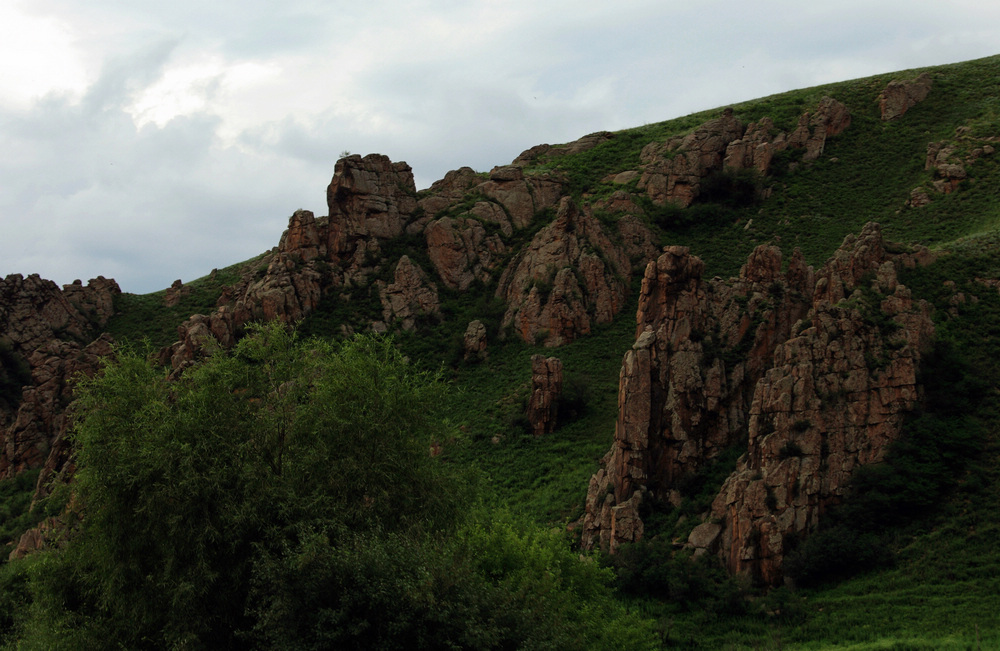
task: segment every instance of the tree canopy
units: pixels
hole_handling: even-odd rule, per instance
[[[65,549],[42,554],[7,572],[5,581],[20,587],[25,611],[6,635],[24,648],[589,648],[653,643],[648,628],[607,601],[608,572],[572,553],[565,539],[478,506],[469,479],[429,453],[430,443],[450,435],[438,412],[447,388],[435,375],[413,369],[389,341],[367,335],[341,343],[301,340],[278,324],[256,327],[230,351],[219,351],[173,380],[139,352],[124,347],[97,377],[79,384],[75,436],[77,473],[71,509],[81,513],[81,528]]]

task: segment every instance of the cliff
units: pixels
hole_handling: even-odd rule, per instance
[[[833,257],[816,273],[796,253],[782,272],[780,250],[758,246],[736,279],[702,279],[702,262],[683,247],[671,247],[647,267],[637,315],[637,341],[623,359],[619,388],[619,411],[614,444],[589,484],[583,535],[584,546],[601,546],[613,552],[621,544],[642,538],[641,503],[679,503],[679,485],[729,446],[746,449],[688,544],[720,554],[730,571],[748,573],[767,583],[779,583],[786,540],[813,532],[826,508],[842,499],[854,468],[882,460],[888,445],[899,437],[904,418],[920,401],[917,373],[921,356],[930,346],[934,330],[927,304],[913,301],[907,288],[896,281],[897,265],[913,265],[918,256],[888,254],[878,225],[870,222],[858,236],[848,236]]]

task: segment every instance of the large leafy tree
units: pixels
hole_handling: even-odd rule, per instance
[[[475,507],[467,480],[428,453],[430,440],[449,434],[437,413],[446,388],[435,376],[415,371],[389,342],[375,337],[359,337],[340,344],[299,339],[278,324],[255,328],[231,352],[220,351],[173,379],[134,350],[123,349],[101,374],[79,386],[75,438],[78,464],[73,507],[82,514],[82,529],[65,550],[43,554],[1,578],[13,586],[18,576],[27,576],[26,615],[15,634],[24,648],[275,648],[298,649],[355,648],[644,648],[652,643],[647,625],[625,614],[607,598],[608,574],[594,564],[582,562],[561,537]]]
[[[84,514],[82,535],[75,541],[81,593],[97,613],[88,619],[124,645],[181,646],[194,643],[220,648],[236,644],[235,632],[252,628],[247,612],[254,565],[264,555],[294,544],[300,535],[321,533],[335,542],[369,531],[413,535],[434,533],[453,523],[461,484],[427,453],[430,438],[441,433],[441,420],[434,417],[443,386],[433,378],[413,370],[389,342],[364,336],[340,345],[316,341],[301,342],[277,324],[257,328],[230,352],[219,352],[174,380],[139,354],[126,348],[99,376],[79,386],[75,438],[78,466],[76,490]]]

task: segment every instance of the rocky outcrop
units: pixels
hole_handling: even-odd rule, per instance
[[[468,217],[443,217],[428,224],[424,232],[429,256],[444,285],[453,289],[467,290],[477,279],[485,284],[492,280],[492,275],[507,249],[498,233],[488,234],[481,220],[474,217],[477,213],[473,213]],[[490,207],[496,204],[481,202],[475,207],[483,206],[479,213],[492,213]],[[509,229],[509,222],[505,222]]]
[[[121,293],[116,281],[102,277],[90,280],[86,286],[78,280],[61,288],[54,283],[35,274],[25,277],[13,273],[0,281],[0,330],[18,351],[26,355],[53,339],[88,343],[113,315],[115,297]]]
[[[637,316],[637,340],[622,362],[619,393],[619,414],[613,446],[590,483],[582,542],[612,549],[629,538],[617,538],[616,509],[641,493],[643,500],[678,503],[681,483],[727,447],[746,444],[747,451],[714,502],[710,521],[720,525],[718,531],[701,528],[690,545],[719,552],[733,572],[747,572],[768,583],[780,581],[784,539],[812,532],[824,508],[840,499],[853,468],[882,459],[887,444],[898,437],[903,418],[918,400],[916,377],[921,351],[927,347],[933,332],[927,305],[915,303],[896,277],[896,263],[886,251],[879,226],[869,223],[858,237],[850,236],[820,272],[814,273],[796,253],[783,273],[780,250],[764,246],[756,248],[737,279],[704,281],[701,262],[682,247],[671,247],[647,269]]]
[[[543,343],[547,346],[558,346],[590,332],[591,323],[608,323],[623,305],[631,271],[628,257],[622,248],[616,245],[593,216],[579,210],[570,198],[566,197],[560,202],[555,221],[537,233],[530,245],[514,258],[500,279],[497,295],[507,302],[508,308],[503,318],[503,327],[510,325],[525,341]]]
[[[530,224],[538,212],[556,205],[563,193],[563,184],[561,180],[545,174],[526,177],[521,167],[510,165],[494,168],[490,173],[489,180],[476,186],[475,190],[500,204],[509,216],[511,222],[515,228],[523,228]]]
[[[953,139],[928,143],[925,161],[925,170],[935,172],[932,184],[933,191],[944,194],[948,194],[957,190],[962,182],[969,178],[967,169],[982,157],[994,155],[1000,140],[1000,136],[984,137],[974,137],[971,130],[967,125],[957,129]],[[915,188],[911,194],[910,206],[917,207],[930,203],[930,198],[924,188]]]
[[[899,437],[905,416],[916,406],[919,396],[917,373],[921,351],[929,345],[933,330],[928,307],[914,304],[907,289],[896,282],[894,265],[887,261],[870,285],[858,285],[848,300],[833,303],[819,298],[799,334],[780,345],[774,356],[774,365],[757,384],[750,410],[748,452],[713,503],[711,515],[725,524],[721,540],[723,559],[731,571],[747,573],[771,585],[782,580],[781,565],[788,540],[801,538],[814,531],[825,508],[842,498],[855,468],[882,460],[889,444]]]
[[[720,118],[708,121],[686,136],[672,138],[664,142],[653,142],[644,147],[640,155],[644,167],[636,188],[647,193],[657,205],[669,203],[686,208],[699,196],[703,179],[712,173],[724,170],[754,169],[763,174],[767,173],[775,153],[790,148],[805,149],[801,160],[808,162],[816,159],[823,153],[826,140],[843,132],[850,124],[850,114],[844,104],[825,96],[814,111],[804,113],[800,118],[797,127],[790,133],[779,132],[769,118],[745,125],[727,108]]]
[[[177,279],[172,284],[164,293],[164,305],[167,307],[174,307],[180,304],[181,300],[186,296],[190,295],[192,290],[189,286],[185,286],[181,280]]]
[[[566,155],[580,153],[588,150],[615,137],[614,133],[606,131],[600,131],[585,136],[573,142],[562,145],[554,145],[544,144],[535,146],[523,152],[513,161],[513,165],[522,167],[536,164],[544,160],[556,158]]]
[[[247,272],[238,284],[226,290],[214,314],[193,316],[178,327],[178,340],[160,353],[160,360],[178,369],[190,363],[214,345],[231,346],[246,323],[259,320],[296,323],[314,311],[325,294],[346,284],[369,282],[382,242],[403,235],[417,208],[416,192],[411,168],[404,162],[393,162],[385,155],[371,154],[364,157],[353,155],[339,160],[327,192],[329,216],[317,218],[311,211],[299,210],[292,215],[278,245]]]
[[[882,121],[888,121],[900,118],[911,108],[926,98],[930,91],[932,84],[932,80],[929,74],[925,72],[912,80],[902,81],[895,80],[890,82],[880,94],[878,98]]]
[[[0,417],[0,478],[6,478],[28,469],[43,468],[37,493],[42,494],[53,474],[64,471],[68,454],[66,409],[72,399],[72,380],[79,374],[93,375],[100,367],[101,359],[111,354],[111,339],[106,336],[97,336],[113,314],[114,298],[121,293],[116,281],[99,277],[83,285],[79,280],[59,288],[54,283],[34,275],[26,277],[11,275],[0,281],[0,327],[8,352],[23,362],[23,369],[28,373],[15,410]]]
[[[370,237],[388,239],[402,234],[409,218],[417,208],[416,191],[412,170],[405,162],[392,162],[388,157],[378,154],[369,154],[363,158],[358,155],[344,157],[337,162],[333,178],[327,189],[327,202],[329,209],[329,224],[328,239],[330,253],[342,255],[353,250],[356,239]]]
[[[789,263],[787,272],[781,273],[781,250],[763,245],[755,250],[738,277],[729,281],[702,279],[704,264],[684,247],[667,247],[662,256],[647,266],[639,299],[636,342],[623,358],[619,386],[619,413],[613,446],[602,462],[603,470],[591,479],[583,536],[584,544],[609,548],[625,541],[612,541],[613,508],[630,500],[637,491],[656,501],[675,500],[676,486],[705,463],[744,437],[752,388],[768,367],[769,358],[778,343],[789,336],[793,325],[808,309],[812,286],[812,272],[797,253]]]
[[[788,137],[788,146],[804,148],[803,161],[809,161],[816,160],[823,153],[827,138],[838,135],[850,126],[851,119],[847,108],[841,103],[829,97],[824,97],[820,102],[815,112],[806,112],[801,116],[797,127]]]
[[[732,109],[726,109],[722,117],[707,122],[686,136],[673,138],[663,143],[651,143],[642,149],[640,157],[645,166],[637,188],[646,192],[654,202],[661,205],[668,202],[684,207],[690,205],[698,195],[701,181],[710,171],[721,169],[729,143],[741,138],[744,132],[744,124],[734,116]]]
[[[473,320],[468,325],[463,338],[464,361],[477,361],[487,359],[488,355],[487,328],[480,320]]]
[[[555,431],[557,424],[558,407],[563,385],[563,372],[562,363],[557,357],[547,357],[535,354],[531,357],[532,369],[532,390],[527,409],[527,418],[535,436],[540,436]]]
[[[74,383],[79,375],[93,376],[101,367],[102,360],[113,354],[112,341],[109,335],[103,335],[86,346],[81,346],[75,342],[53,340],[36,350],[28,359],[32,369],[31,385],[25,388],[15,419],[4,435],[4,447],[0,454],[0,477],[9,477],[29,469],[42,468],[36,488],[36,498],[46,496],[49,483],[55,475],[72,473],[73,467],[67,466],[71,448],[67,437],[70,421],[67,409],[72,401]]]
[[[388,324],[398,319],[403,330],[412,330],[415,326],[417,318],[423,316],[433,316],[440,318],[438,293],[436,287],[428,281],[427,275],[405,255],[399,259],[394,272],[394,281],[387,285],[379,283],[379,291],[383,309],[383,321]]]

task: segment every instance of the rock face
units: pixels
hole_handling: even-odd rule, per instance
[[[338,161],[327,195],[329,217],[318,217],[303,209],[293,214],[278,246],[266,255],[235,285],[227,289],[212,315],[194,315],[178,328],[178,340],[160,353],[160,359],[179,371],[213,346],[231,347],[244,325],[257,320],[296,323],[314,311],[325,297],[337,296],[348,302],[354,289],[363,288],[366,297],[374,296],[382,303],[382,318],[367,325],[382,332],[397,320],[404,329],[411,329],[420,315],[439,316],[437,285],[427,274],[434,271],[445,288],[467,291],[475,282],[492,283],[508,253],[505,238],[532,222],[536,214],[555,205],[562,194],[563,182],[547,174],[526,175],[518,165],[496,167],[486,179],[469,168],[452,171],[418,199],[410,166],[373,153],[365,157],[349,156]],[[382,251],[390,240],[403,236],[423,236],[433,269],[422,269],[408,256],[394,267],[393,280],[377,280],[390,262]],[[471,192],[480,200],[465,204]]]
[[[114,298],[121,292],[115,281],[99,277],[84,285],[79,281],[58,288],[55,283],[33,275],[26,277],[11,275],[0,281],[0,331],[11,353],[23,361],[30,377],[24,384],[16,410],[0,415],[2,449],[0,449],[0,478],[7,478],[27,469],[44,468],[38,486],[45,486],[53,473],[64,469],[68,448],[65,438],[68,422],[66,407],[72,399],[71,378],[80,373],[91,375],[98,370],[101,358],[111,354],[110,338],[98,335],[113,313]]]
[[[926,72],[911,80],[905,81],[891,81],[879,95],[879,105],[883,122],[900,118],[912,107],[926,98],[930,91],[932,84],[931,76]]]
[[[780,251],[764,246],[756,248],[739,276],[727,282],[701,279],[702,263],[681,247],[672,247],[647,268],[637,318],[637,341],[623,360],[619,393],[619,415],[614,444],[589,486],[583,543],[611,548],[634,539],[634,523],[625,537],[619,536],[618,517],[632,517],[631,500],[677,501],[679,483],[729,446],[746,444],[747,451],[713,503],[711,516],[720,530],[699,529],[692,546],[719,551],[729,568],[772,584],[780,580],[785,539],[813,531],[824,508],[840,499],[853,468],[882,459],[887,445],[898,437],[903,417],[919,400],[916,373],[921,353],[929,344],[933,331],[927,306],[915,303],[896,279],[895,263],[886,252],[878,225],[868,224],[859,237],[849,236],[833,258],[816,274],[796,254],[782,273]]]
[[[466,290],[477,280],[487,284],[491,281],[493,272],[507,249],[499,234],[488,235],[482,221],[500,221],[506,217],[504,212],[491,203],[482,202],[474,207],[470,217],[443,217],[428,224],[424,231],[430,259],[445,285],[453,289]],[[502,222],[510,230],[510,222]]]
[[[744,132],[744,126],[733,114],[732,109],[727,109],[722,117],[705,123],[689,135],[679,138],[674,138],[664,143],[652,143],[643,148],[640,157],[645,167],[637,187],[644,190],[656,204],[670,202],[683,207],[689,206],[698,195],[701,179],[711,171],[721,169],[728,145],[741,138]]]
[[[326,192],[330,216],[317,219],[311,211],[299,210],[292,215],[277,247],[263,257],[256,268],[225,293],[220,306],[210,315],[195,315],[178,327],[178,341],[160,353],[160,360],[180,370],[213,345],[231,346],[244,324],[257,320],[295,323],[316,309],[324,294],[346,284],[365,282],[374,269],[369,259],[377,256],[382,242],[403,235],[417,208],[416,192],[411,168],[405,163],[392,161],[383,155],[371,154],[363,158],[356,155],[338,160],[333,178]],[[397,299],[400,293],[383,287]],[[394,288],[402,291],[397,279]],[[390,309],[390,318],[397,314]]]
[[[614,244],[595,217],[579,211],[570,198],[566,197],[560,202],[555,221],[537,233],[530,245],[515,258],[503,273],[496,294],[507,302],[508,308],[503,318],[503,327],[510,325],[525,341],[542,343],[546,346],[558,346],[590,332],[591,323],[605,323],[610,321],[623,305],[631,271],[628,256],[622,248]]]
[[[440,317],[438,294],[435,286],[428,281],[427,275],[404,254],[395,267],[393,284],[380,285],[380,296],[383,307],[383,319],[387,324],[399,318],[403,330],[411,330],[415,327],[416,319],[421,316],[433,316]]]
[[[369,154],[363,158],[356,154],[337,161],[333,178],[327,189],[327,202],[329,209],[329,222],[328,243],[331,252],[338,255],[348,253],[354,249],[353,243],[360,238],[371,237],[389,239],[402,234],[408,220],[416,208],[416,190],[411,167],[404,162],[393,163],[388,157],[378,154]]]
[[[531,359],[532,365],[532,391],[527,410],[527,417],[535,436],[540,436],[554,431],[557,426],[558,403],[562,392],[563,378],[562,362],[556,357],[546,357],[542,355],[533,355]]]
[[[712,173],[724,170],[754,169],[763,174],[767,173],[775,153],[790,148],[805,149],[802,159],[807,162],[814,160],[822,154],[827,139],[844,131],[850,124],[850,115],[844,104],[825,96],[815,111],[802,114],[795,130],[790,133],[778,132],[769,117],[745,126],[728,108],[719,119],[708,121],[686,136],[648,144],[641,152],[640,158],[644,165],[637,188],[646,192],[656,205],[670,203],[686,208],[699,196],[703,179]]]

